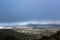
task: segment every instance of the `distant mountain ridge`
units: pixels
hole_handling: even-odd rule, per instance
[[[60,27],[60,24],[34,24],[30,23],[30,24],[23,25],[19,25],[11,26],[4,26],[0,27],[0,29],[10,29],[21,28],[36,28],[47,27]]]
[[[40,27],[44,26],[53,27],[60,27],[60,24],[28,24],[24,26],[33,27],[37,27],[42,26]]]

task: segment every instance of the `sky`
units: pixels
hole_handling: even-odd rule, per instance
[[[34,20],[32,21],[36,21],[41,20],[39,21],[44,20],[54,20],[52,21],[56,20],[60,20],[60,0],[0,0],[0,23],[12,23],[19,22],[30,21]]]

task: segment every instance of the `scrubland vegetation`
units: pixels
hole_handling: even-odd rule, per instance
[[[13,29],[0,29],[0,40],[60,40],[60,31],[59,31],[56,33],[49,35],[51,36],[43,35],[44,34],[40,32],[40,34],[36,33],[37,34],[33,34],[29,33],[31,34],[27,33],[18,32]],[[48,32],[47,33],[48,35]]]

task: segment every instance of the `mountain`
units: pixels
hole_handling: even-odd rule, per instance
[[[19,25],[11,26],[0,27],[0,29],[9,29],[20,28],[36,28],[47,27],[60,27],[60,24],[34,24],[30,23],[30,24],[23,25]]]
[[[60,27],[60,24],[28,24],[24,26],[33,27],[44,27],[42,26],[47,27]]]

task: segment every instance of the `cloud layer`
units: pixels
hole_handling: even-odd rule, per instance
[[[22,25],[33,24],[60,24],[60,21],[56,20],[58,21],[29,21],[19,22],[7,23],[0,23],[0,26],[13,26]]]

